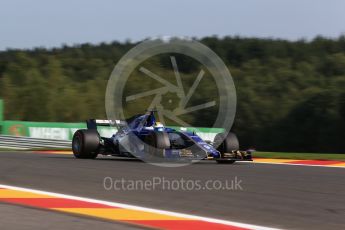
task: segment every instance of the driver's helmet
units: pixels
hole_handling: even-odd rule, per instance
[[[164,125],[162,123],[158,122],[156,122],[154,128],[156,129],[154,130],[163,131],[164,129]]]

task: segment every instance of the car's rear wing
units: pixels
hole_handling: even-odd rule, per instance
[[[118,120],[108,120],[92,119],[88,119],[87,121],[86,119],[87,128],[90,129],[97,129],[97,126],[112,126],[121,127],[126,125],[128,124],[124,121]]]

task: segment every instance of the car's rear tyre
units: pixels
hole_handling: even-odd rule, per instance
[[[96,158],[99,152],[100,140],[100,136],[97,131],[98,130],[77,130],[74,134],[72,141],[72,149],[73,153],[76,158],[85,159],[92,159]]]

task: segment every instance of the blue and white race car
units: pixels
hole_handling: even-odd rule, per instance
[[[92,159],[96,158],[98,154],[122,157],[138,158],[144,160],[148,160],[152,162],[177,162],[195,160],[215,160],[219,163],[233,163],[236,161],[252,161],[251,152],[239,150],[239,143],[235,134],[230,132],[228,134],[220,133],[216,135],[213,142],[206,142],[194,132],[180,131],[164,126],[156,121],[153,110],[146,113],[134,116],[125,121],[99,120],[93,119],[87,120],[87,129],[77,130],[73,136],[72,147],[73,153],[76,158]],[[117,131],[111,138],[101,137],[97,130],[97,126],[106,126],[117,126]]]

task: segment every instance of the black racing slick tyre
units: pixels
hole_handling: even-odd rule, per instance
[[[164,157],[164,149],[169,149],[170,147],[171,146],[169,137],[167,133],[165,132],[160,131],[156,131],[151,133],[145,138],[145,151],[148,155],[148,157],[154,157],[152,156],[160,157],[158,158]]]
[[[100,136],[97,130],[77,130],[74,135],[72,141],[72,149],[73,153],[76,158],[85,159],[93,159],[97,157],[99,151],[100,141]]]
[[[166,149],[170,148],[170,142],[168,134],[165,132],[155,132],[155,147],[159,149]]]
[[[154,132],[153,132],[147,136],[146,143],[153,147],[157,149],[166,149],[170,148],[170,142],[168,134],[166,132],[156,131]]]
[[[222,156],[222,158],[224,153],[230,153],[233,151],[239,150],[239,142],[237,136],[233,133],[229,132],[228,134],[222,133],[217,134],[214,139],[214,142],[215,146],[220,153],[221,153]],[[223,160],[217,160],[217,163],[226,164],[232,164],[236,161],[229,159],[225,159]]]
[[[227,135],[224,133],[220,133],[215,136],[214,141],[216,149],[222,153],[229,153],[233,151],[239,150],[239,142],[237,136],[233,133],[229,132]]]

